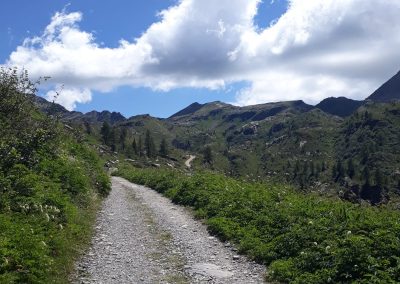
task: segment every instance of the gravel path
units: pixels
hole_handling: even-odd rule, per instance
[[[241,283],[245,284],[256,283],[264,283],[264,267],[249,261],[245,258],[236,254],[234,248],[228,243],[222,243],[209,235],[205,227],[198,221],[194,220],[189,210],[175,205],[156,192],[147,188],[133,184],[119,177],[112,177],[112,191],[104,203],[96,224],[96,231],[91,248],[76,265],[76,273],[73,278],[72,283]]]
[[[188,156],[190,157],[185,161],[185,166],[190,169],[191,167],[191,165],[192,161],[197,157],[193,155]]]

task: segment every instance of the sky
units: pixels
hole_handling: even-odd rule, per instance
[[[364,99],[384,82],[400,70],[400,1],[396,0],[150,0],[143,1],[47,0],[28,1],[24,0],[5,0],[0,2],[0,66],[27,69],[32,79],[49,76],[49,80],[41,85],[39,95],[59,103],[68,109],[80,111],[103,110],[117,111],[127,116],[147,113],[159,117],[167,117],[194,102],[221,101],[238,105],[247,105],[286,100],[302,100],[313,105],[325,98],[343,96],[355,99]]]

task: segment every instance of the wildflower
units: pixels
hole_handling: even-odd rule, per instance
[[[313,225],[313,221],[311,219],[308,223],[309,225]]]
[[[317,242],[313,242],[313,245],[316,246],[319,244]]]
[[[345,234],[350,235],[353,233],[350,231],[351,230],[347,231],[347,233]]]

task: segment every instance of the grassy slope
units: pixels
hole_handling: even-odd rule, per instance
[[[25,76],[20,76],[15,72],[1,69],[0,76],[0,234],[0,283],[68,283],[68,275],[71,271],[75,259],[84,245],[88,243],[95,214],[100,197],[106,195],[110,188],[109,180],[103,169],[97,154],[83,141],[79,139],[79,133],[67,128],[38,112],[25,93],[34,89]]]
[[[221,175],[206,173],[200,173],[190,176],[176,171],[164,170],[135,169],[125,165],[117,174],[134,182],[151,187],[169,197],[176,203],[194,207],[197,216],[206,219],[210,232],[225,240],[233,241],[239,246],[240,251],[269,266],[269,279],[283,282],[300,283],[394,283],[400,281],[400,226],[398,222],[400,213],[385,207],[376,208],[368,206],[362,206],[311,194],[303,195],[286,186],[271,184],[262,184],[243,182]]]

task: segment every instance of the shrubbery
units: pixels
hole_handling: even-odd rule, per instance
[[[223,240],[230,240],[237,244],[240,251],[268,266],[268,278],[282,282],[299,283],[396,283],[400,281],[400,226],[399,221],[400,213],[384,207],[379,208],[352,204],[338,200],[314,195],[303,195],[286,186],[271,184],[262,184],[243,182],[221,175],[204,172],[190,176],[170,170],[135,169],[127,165],[116,173],[134,182],[148,186],[168,196],[176,203],[194,207],[196,214],[200,217],[206,219],[210,232]]]
[[[95,152],[83,143],[78,143],[71,134],[63,130],[62,125],[56,121],[41,114],[35,107],[31,99],[36,90],[25,74],[20,75],[16,70],[0,69],[0,283],[34,283],[67,282],[67,278],[80,245],[89,240],[92,223],[94,219],[97,195],[106,195],[110,188],[109,179],[103,171],[100,161]]]

